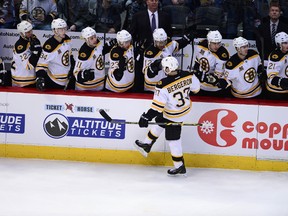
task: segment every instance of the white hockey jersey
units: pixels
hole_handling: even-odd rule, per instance
[[[56,0],[23,0],[20,6],[19,13],[20,18],[24,16],[22,15],[27,15],[27,18],[32,21],[33,25],[37,25],[44,24],[45,18],[49,15],[50,15],[52,19],[57,17],[57,5],[55,1]]]
[[[72,55],[71,50],[71,39],[66,34],[66,37],[60,42],[57,41],[53,36],[46,41],[43,46],[43,50],[38,62],[36,69],[36,73],[40,70],[44,70],[48,73],[47,74],[51,80],[59,85],[64,86],[65,86],[68,80],[68,73],[70,69],[71,65],[70,59],[70,55]]]
[[[145,51],[144,56],[143,67],[142,71],[144,74],[144,90],[146,91],[150,91],[154,92],[155,87],[156,83],[167,76],[163,70],[160,70],[156,76],[154,77],[149,77],[148,72],[148,68],[150,64],[156,60],[166,58],[164,57],[172,56],[173,53],[178,52],[178,48],[179,46],[178,42],[174,40],[172,41],[170,40],[166,45],[163,50],[158,49],[158,48],[153,45],[149,46]]]
[[[82,45],[78,53],[78,58],[75,65],[74,72],[73,72],[76,79],[75,88],[75,90],[82,90],[99,91],[103,90],[104,86],[105,77],[104,62],[103,56],[102,54],[103,46],[102,42],[98,40],[97,43],[96,47],[94,48],[89,47],[86,42]],[[88,69],[93,69],[94,71],[94,79],[89,81],[84,82],[80,82],[77,78],[79,71],[83,71]]]
[[[248,53],[244,60],[239,58],[237,53],[232,56],[225,64],[225,76],[228,80],[232,81],[231,90],[232,95],[238,98],[250,98],[255,97],[261,94],[262,90],[261,84],[258,77],[257,72],[258,68],[261,64],[261,60],[259,54],[254,50],[248,50]]]
[[[191,90],[194,94],[195,93],[199,92],[200,88],[200,83],[197,77],[193,75],[187,71],[179,71],[178,75],[172,76],[168,76],[157,83],[154,94],[153,100],[150,108],[158,112],[162,113],[165,118],[170,120],[174,122],[181,122],[185,121],[187,114],[190,112],[192,104],[189,94]]]
[[[279,50],[277,49],[270,54],[268,59],[267,74],[267,79],[266,86],[267,90],[272,92],[279,93],[288,93],[288,90],[283,90],[282,88],[271,84],[272,79],[276,76],[283,78],[288,78],[288,73],[287,75],[288,67],[288,57],[287,53],[283,53]]]
[[[13,59],[11,64],[11,68],[12,86],[23,87],[35,84],[36,80],[35,67],[37,63],[39,56],[37,57],[33,54],[29,48],[30,46],[30,42],[20,37],[16,42],[14,47],[13,50]]]
[[[111,91],[116,92],[124,92],[132,88],[134,84],[135,74],[135,69],[134,50],[132,45],[128,48],[129,49],[124,51],[124,54],[122,48],[118,46],[115,46],[111,49],[109,57],[110,62],[110,66],[107,75],[105,88]],[[125,68],[120,72],[123,74],[120,80],[116,79],[114,74],[119,68],[119,62],[124,60],[125,62]]]
[[[219,78],[224,78],[225,64],[229,58],[229,53],[225,47],[221,46],[217,51],[218,52],[213,52],[208,49],[208,40],[206,39],[202,41],[201,41],[196,48],[195,53],[196,53],[195,62],[199,64],[199,72],[200,70],[203,74],[213,74],[217,76]],[[221,88],[205,82],[201,82],[201,89],[207,91],[213,91],[213,92],[221,90]]]

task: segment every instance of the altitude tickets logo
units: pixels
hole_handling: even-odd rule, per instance
[[[125,139],[125,124],[120,124],[108,122],[102,118],[101,119],[97,118],[70,117],[65,116],[59,113],[53,113],[46,117],[44,121],[43,126],[45,133],[52,138],[57,139],[61,138],[65,136],[76,137],[99,138],[121,139]]]
[[[0,132],[3,133],[14,133],[23,134],[25,130],[25,115],[23,114],[5,113],[0,113]]]
[[[43,125],[45,133],[48,135],[53,138],[60,138],[64,137],[67,133],[68,131],[68,127],[69,123],[67,118],[64,115],[60,114],[52,114],[48,116],[47,116],[45,120],[44,121],[44,125]]]

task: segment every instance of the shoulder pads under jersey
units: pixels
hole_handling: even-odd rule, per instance
[[[24,39],[21,37],[20,38],[17,42],[16,42],[14,47],[17,54],[21,54],[22,53],[28,49],[28,41]]]
[[[144,56],[147,58],[154,58],[160,51],[158,48],[153,45],[149,46],[145,51]]]
[[[225,47],[221,46],[217,51],[216,53],[220,60],[227,61],[229,58],[229,53],[227,49]]]
[[[113,59],[114,61],[119,60],[124,53],[124,51],[121,47],[117,46],[115,46],[111,49],[110,53],[110,57],[112,61]]]
[[[274,62],[280,61],[286,53],[283,53],[281,50],[277,49],[273,51],[272,51],[269,56],[269,60],[273,61]]]
[[[84,61],[90,58],[91,55],[93,50],[95,49],[91,47],[89,47],[86,43],[85,41],[84,43],[81,47],[78,53],[78,59]]]
[[[231,70],[235,68],[242,60],[238,57],[237,53],[233,55],[225,64],[225,66],[226,68]]]

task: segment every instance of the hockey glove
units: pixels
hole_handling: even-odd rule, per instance
[[[219,79],[216,75],[212,74],[207,74],[207,72],[204,76],[203,82],[205,82],[212,85],[216,86],[219,80]]]
[[[108,43],[108,44],[111,48],[117,44],[117,39],[115,38],[113,39],[111,39]]]
[[[42,77],[37,77],[36,82],[36,86],[37,90],[42,91],[46,90],[45,89],[45,79]]]
[[[156,60],[149,65],[149,68],[150,72],[156,75],[157,75],[160,70],[162,70],[162,65],[161,63],[162,59],[158,59]]]
[[[271,84],[276,86],[279,87],[280,87],[284,90],[288,90],[288,78],[284,78],[276,76],[272,79]]]
[[[140,40],[142,41],[135,42],[134,46],[135,48],[135,56],[137,61],[139,61],[141,56],[144,54],[145,48],[146,39],[144,40]]]
[[[94,73],[94,69],[89,69],[87,70],[81,71],[81,77],[83,80],[85,82],[93,80],[95,77]]]
[[[261,65],[259,65],[257,70],[257,74],[260,81],[261,82],[263,83],[266,82],[267,78],[267,74],[263,66]]]
[[[224,79],[219,79],[217,84],[216,85],[218,88],[225,89],[231,85],[230,82]]]
[[[194,37],[194,35],[190,33],[188,34],[183,36],[182,39],[186,40],[188,44],[189,43],[192,41],[193,41]]]
[[[104,55],[110,52],[113,47],[117,44],[117,39],[115,38],[113,39],[112,39],[104,44],[102,52],[103,56]]]
[[[141,116],[138,123],[139,127],[141,128],[145,127],[146,129],[148,126],[149,120],[150,120],[146,113],[144,112]]]
[[[138,52],[140,53],[144,53],[145,47],[146,39],[138,42],[135,42],[135,46]]]
[[[1,69],[3,70],[0,70],[0,84],[1,86],[5,86],[5,83],[7,72],[5,69]]]
[[[52,14],[51,16],[50,14],[46,16],[44,22],[44,23],[48,24],[52,24],[51,23],[53,20]]]
[[[121,69],[123,71],[127,69],[127,60],[128,62],[127,58],[126,58],[123,56],[121,56],[119,60],[118,66],[120,71]]]
[[[42,49],[40,41],[35,37],[33,37],[30,42],[30,49],[33,54],[40,55],[40,54],[42,51]]]
[[[199,81],[204,82],[200,79],[202,79],[203,72],[199,71],[200,70],[193,69],[192,72],[199,80]]]

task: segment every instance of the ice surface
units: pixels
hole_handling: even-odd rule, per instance
[[[0,216],[117,216],[121,215],[130,216],[206,216],[288,216],[288,172],[260,172],[217,169],[204,169],[188,168],[188,177],[167,177],[166,172],[168,167],[92,163],[22,159],[0,158]]]

